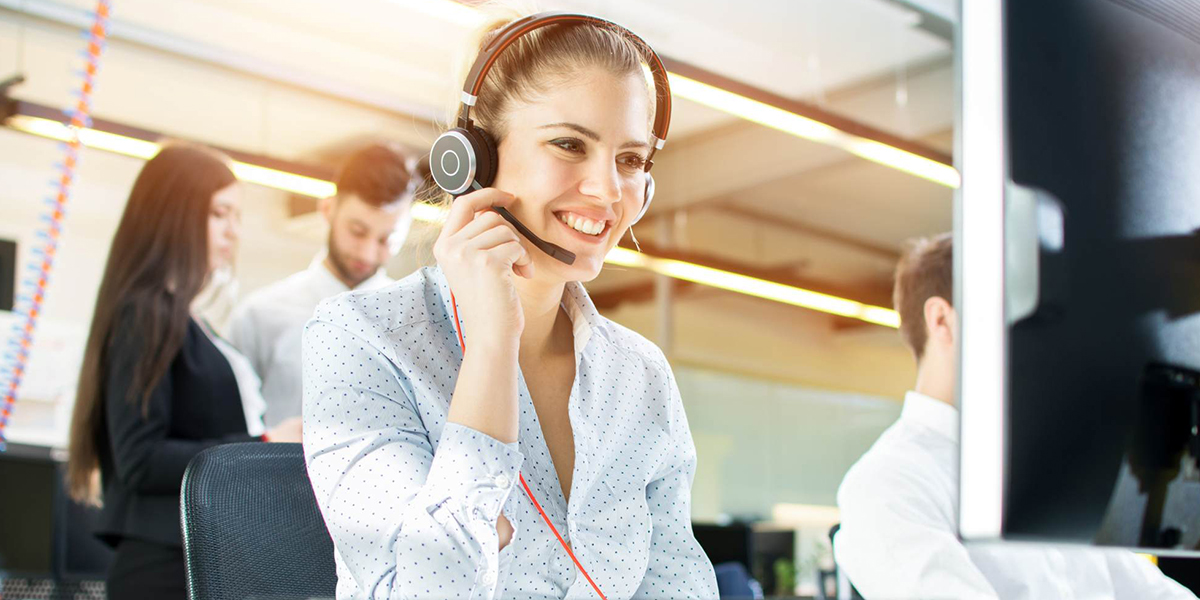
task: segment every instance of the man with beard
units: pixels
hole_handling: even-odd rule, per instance
[[[234,312],[230,340],[251,362],[262,380],[262,393],[268,405],[264,419],[268,428],[301,412],[301,337],[304,327],[320,301],[346,291],[377,288],[392,282],[383,269],[384,263],[399,251],[411,226],[413,193],[418,179],[414,173],[415,162],[390,145],[373,145],[352,155],[337,178],[337,194],[320,202],[320,210],[329,224],[328,243],[307,269],[252,293]]]

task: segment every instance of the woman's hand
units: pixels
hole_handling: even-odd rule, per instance
[[[291,417],[281,422],[277,425],[266,432],[267,439],[271,442],[288,443],[298,443],[302,441],[302,421],[301,417]]]
[[[460,306],[462,319],[473,344],[481,344],[485,347],[515,349],[524,327],[524,316],[512,278],[514,274],[527,278],[532,276],[533,268],[532,259],[522,244],[518,233],[499,215],[489,209],[495,206],[509,207],[515,197],[490,187],[463,196],[453,201],[447,220],[433,248],[434,253]]]

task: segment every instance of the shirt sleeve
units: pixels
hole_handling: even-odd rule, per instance
[[[644,578],[633,597],[649,599],[711,599],[719,596],[713,565],[695,538],[691,524],[691,491],[697,464],[696,452],[678,388],[671,372],[667,368],[671,415],[670,423],[671,445],[668,457],[646,489],[652,527],[647,571]]]
[[[447,423],[435,448],[396,365],[375,346],[318,314],[307,326],[303,337],[304,446],[310,479],[337,552],[362,596],[371,599],[444,598],[495,599],[501,573],[497,519],[515,484],[523,458],[515,443],[507,444],[465,426]]]
[[[1153,598],[1161,600],[1195,600],[1197,596],[1183,586],[1167,576],[1155,565],[1148,560],[1129,551],[1112,549],[1105,551],[1114,590],[1114,600],[1137,600],[1145,598]]]
[[[928,489],[903,469],[885,468],[881,465],[865,465],[860,462],[846,475],[837,495],[841,523],[833,544],[836,563],[866,600],[883,599],[952,599],[956,600],[997,599],[998,595],[972,560],[956,534],[953,522],[928,500]]]
[[[175,383],[170,366],[155,384],[145,405],[139,391],[131,390],[134,374],[140,362],[147,360],[131,312],[119,318],[112,342],[107,352],[104,394],[105,424],[114,461],[115,476],[131,489],[144,494],[179,494],[184,471],[192,458],[202,450],[223,443],[253,441],[252,437],[245,433],[204,440],[175,438],[170,436]]]

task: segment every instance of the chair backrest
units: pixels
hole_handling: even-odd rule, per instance
[[[243,443],[218,446],[201,452],[191,461],[184,474],[181,497],[182,530],[190,600],[236,600],[284,598],[334,597],[337,580],[333,546],[310,486],[300,444],[264,443]]]

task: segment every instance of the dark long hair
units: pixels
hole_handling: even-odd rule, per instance
[[[145,415],[150,394],[180,349],[188,326],[190,304],[206,282],[208,271],[208,225],[213,195],[236,181],[224,156],[201,146],[174,144],[167,146],[145,164],[134,185],[115,234],[101,282],[83,360],[71,424],[66,478],[69,492],[77,500],[99,503],[98,472],[100,445],[104,439],[104,401],[139,402]],[[127,398],[104,398],[105,376],[108,364],[108,350],[116,336],[136,335],[141,341],[142,355],[133,374],[131,387]],[[134,323],[137,331],[115,331],[118,322]]]

